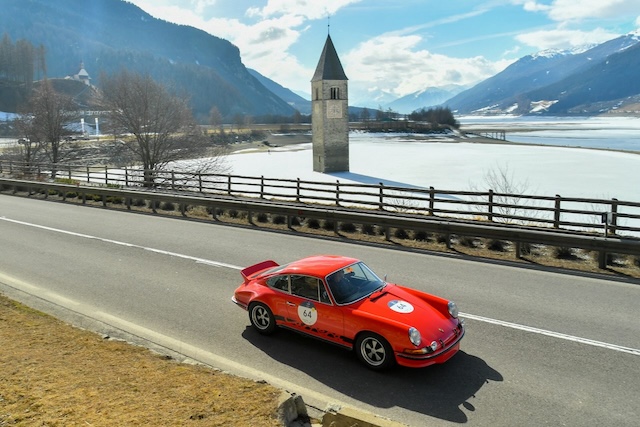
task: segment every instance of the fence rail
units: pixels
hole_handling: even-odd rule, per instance
[[[145,191],[138,189],[125,189],[0,178],[0,191],[25,191],[30,195],[38,192],[47,197],[52,192],[63,197],[70,193],[78,194],[85,203],[88,197],[98,195],[106,207],[109,198],[124,198],[127,208],[131,208],[133,200],[147,200],[153,207],[165,202],[177,203],[184,214],[186,206],[204,206],[216,220],[218,209],[230,209],[248,212],[249,222],[252,222],[252,215],[256,213],[266,213],[285,216],[290,226],[294,217],[316,218],[333,221],[337,230],[338,223],[349,223],[375,225],[385,230],[389,240],[391,228],[401,228],[411,230],[420,230],[448,236],[448,247],[451,235],[480,237],[489,239],[508,240],[515,244],[515,256],[519,258],[521,254],[520,250],[523,243],[533,243],[589,250],[599,252],[599,264],[602,269],[607,267],[607,253],[640,255],[640,239],[617,236],[602,236],[558,230],[523,227],[513,225],[452,220],[421,215],[405,214],[376,210],[363,210],[300,204],[247,198],[219,197],[150,191]]]
[[[352,208],[363,208],[385,212],[427,216],[446,219],[469,220],[478,220],[491,223],[543,228],[575,232],[590,232],[604,235],[640,236],[640,202],[627,201],[615,199],[600,199],[569,197],[559,195],[547,196],[501,193],[490,190],[484,192],[393,186],[382,183],[374,184],[363,184],[337,181],[329,182],[222,174],[199,173],[180,171],[151,171],[154,182],[153,189],[177,192],[187,192],[210,196],[253,197],[257,199]],[[113,168],[104,166],[32,164],[0,161],[0,176],[33,180],[51,180],[53,174],[60,181],[73,184],[91,186],[105,186],[115,188],[145,188],[145,171],[139,168]]]

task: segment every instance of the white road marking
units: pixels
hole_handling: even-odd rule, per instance
[[[470,319],[501,326],[524,331],[547,336],[575,342],[608,349],[640,356],[640,349],[636,349],[617,345],[593,340],[556,332],[537,328],[518,324],[460,312],[460,317]]]
[[[26,222],[11,219],[4,217],[0,217],[1,220],[22,225],[59,233],[103,242],[131,248],[136,248],[156,253],[194,261],[200,263],[216,267],[223,267],[241,271],[244,267],[229,264],[192,256],[148,247],[100,237],[54,228]]]
[[[640,349],[636,349],[579,337],[561,333],[528,326],[485,317],[466,313],[460,313],[461,317],[514,329],[579,343],[640,356]],[[228,268],[241,271],[244,267],[234,265],[172,252],[99,237],[30,223],[16,220],[9,219],[5,217],[0,217],[0,220],[60,233],[104,242],[132,248],[136,248],[156,253],[194,261],[200,263],[217,267]],[[30,293],[41,289],[32,285],[14,279],[8,281],[14,283],[20,289],[26,292]],[[9,278],[0,273],[0,280]],[[61,301],[63,297],[57,296],[58,301]],[[68,301],[73,304],[78,304],[72,301]]]

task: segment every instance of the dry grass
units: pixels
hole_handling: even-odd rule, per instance
[[[280,390],[268,385],[228,375],[205,367],[178,363],[139,347],[118,341],[106,340],[93,333],[71,327],[54,318],[35,311],[0,296],[0,426],[187,426],[279,426],[277,407]]]

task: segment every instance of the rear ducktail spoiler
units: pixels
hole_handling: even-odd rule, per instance
[[[278,266],[279,264],[272,260],[267,260],[256,264],[245,268],[245,269],[241,270],[241,274],[246,282],[248,281],[248,277],[255,273],[265,269]]]

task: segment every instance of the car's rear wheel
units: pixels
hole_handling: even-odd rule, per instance
[[[250,321],[253,327],[256,328],[259,333],[266,335],[272,334],[276,329],[276,325],[275,318],[269,307],[262,303],[252,303],[249,308],[249,313]]]
[[[358,359],[369,368],[375,370],[382,370],[390,367],[395,364],[395,359],[392,348],[384,338],[374,333],[363,333],[357,338],[355,349]]]

